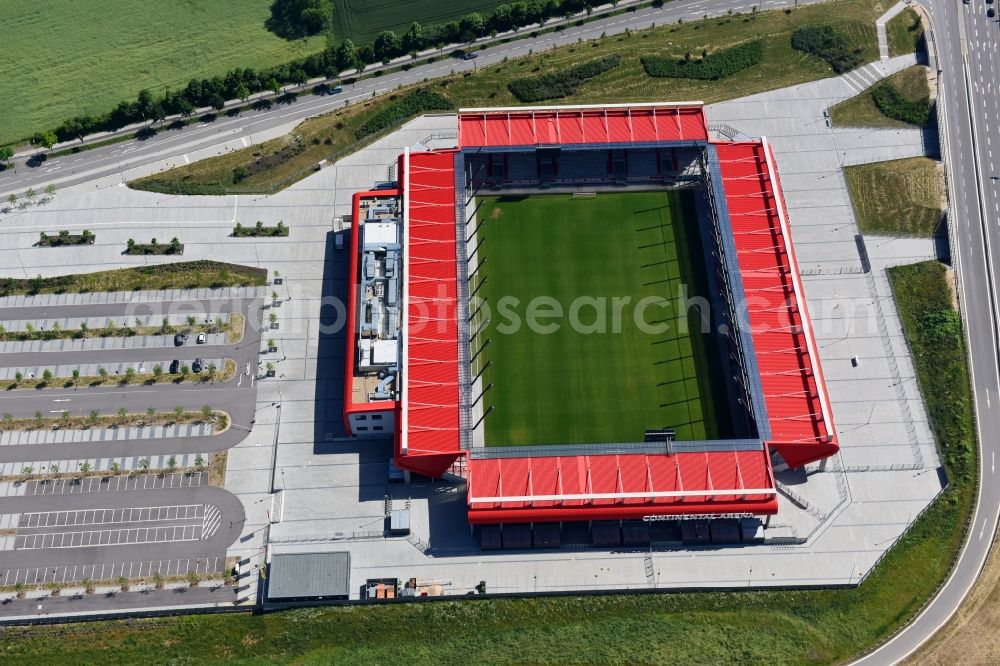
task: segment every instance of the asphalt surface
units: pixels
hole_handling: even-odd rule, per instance
[[[212,605],[234,602],[236,589],[228,586],[190,588],[186,587],[158,590],[149,590],[83,595],[48,596],[42,599],[34,598],[14,599],[0,603],[0,618],[60,616],[79,614],[86,615],[136,611],[175,606],[188,607],[202,605]]]
[[[978,578],[990,550],[1000,511],[1000,484],[996,484],[996,454],[1000,446],[1000,391],[997,356],[996,252],[1000,251],[1000,194],[995,177],[1000,175],[992,154],[993,140],[1000,152],[1000,70],[997,65],[998,30],[996,20],[987,18],[985,0],[973,0],[968,6],[957,0],[930,0],[923,5],[930,11],[938,54],[939,90],[943,91],[948,150],[947,159],[951,170],[949,223],[952,227],[954,256],[964,297],[963,318],[969,345],[981,456],[979,495],[966,545],[947,583],[916,620],[875,651],[855,663],[864,664],[894,664],[907,657],[949,620]]]
[[[230,299],[224,301],[195,303],[208,312],[241,312],[245,318],[244,337],[236,345],[196,345],[191,341],[182,347],[39,352],[0,354],[0,367],[23,367],[41,362],[70,365],[87,363],[145,361],[169,351],[172,358],[187,360],[198,357],[234,359],[237,367],[235,376],[226,381],[114,386],[6,390],[0,394],[0,412],[19,418],[32,418],[37,410],[45,414],[67,411],[74,416],[87,416],[94,410],[104,414],[115,414],[122,408],[132,413],[143,413],[151,407],[163,413],[178,406],[196,412],[205,405],[229,413],[231,428],[216,436],[119,440],[81,443],[37,444],[0,447],[0,463],[17,463],[32,460],[75,459],[85,451],[90,457],[148,456],[163,453],[181,454],[225,450],[243,441],[253,424],[258,366],[262,299]],[[53,316],[132,316],[162,312],[177,304],[168,302],[130,303],[5,308],[3,318],[38,319]]]
[[[348,99],[352,103],[391,91],[401,85],[409,85],[497,63],[504,59],[528,55],[530,50],[537,53],[554,46],[572,44],[581,39],[594,39],[605,33],[610,35],[663,23],[698,19],[705,14],[716,15],[725,14],[728,10],[749,12],[755,4],[762,10],[810,4],[817,0],[677,0],[657,9],[648,8],[602,19],[579,26],[572,25],[559,32],[518,40],[480,51],[478,59],[468,61],[451,58],[347,85],[341,94],[318,97],[306,96],[289,105],[277,105],[269,111],[243,112],[237,117],[219,116],[213,123],[197,123],[178,130],[161,130],[153,137],[143,140],[134,140],[48,160],[38,167],[27,167],[20,158],[15,169],[0,173],[0,194],[21,193],[30,187],[39,190],[48,184],[66,187],[122,173],[130,169],[199,150],[218,147],[235,139],[243,139],[248,146],[252,143],[254,134],[343,107]]]

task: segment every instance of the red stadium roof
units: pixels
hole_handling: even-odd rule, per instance
[[[772,515],[778,508],[768,446],[757,450],[563,456],[472,458],[467,459],[469,521],[479,523],[639,518],[650,515],[755,513]],[[747,304],[772,437],[769,442],[792,467],[833,454],[837,447],[772,157],[764,142],[716,144]],[[403,371],[396,448],[397,466],[437,478],[468,452],[461,450],[457,297],[455,150],[405,153],[399,164],[404,216]],[[701,104],[588,106],[530,109],[472,109],[459,112],[459,138],[463,147],[587,143],[708,140]]]
[[[701,102],[661,104],[589,105],[527,108],[523,107],[474,109],[459,110],[459,136],[461,148],[524,145],[592,144],[708,140],[707,127]]]
[[[459,443],[458,341],[456,300],[457,294],[454,151],[404,153],[401,168],[403,181],[405,238],[403,263],[405,272],[403,302],[406,309],[403,332],[403,381],[398,466],[431,476],[440,477],[461,454]]]
[[[771,444],[790,466],[796,467],[831,455],[838,450],[820,366],[790,235],[785,208],[771,151],[766,142],[721,143],[716,146],[747,304],[751,332],[757,359],[771,432]]]
[[[480,523],[641,518],[648,515],[751,513],[764,514],[775,513],[777,509],[776,494],[767,451],[762,449],[755,451],[698,452],[657,455],[642,454],[475,459],[469,461],[468,480],[469,522]]]

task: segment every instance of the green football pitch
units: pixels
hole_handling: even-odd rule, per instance
[[[571,194],[479,198],[477,216],[482,264],[470,285],[487,304],[474,314],[473,331],[490,318],[472,340],[472,353],[489,340],[473,361],[473,373],[483,370],[484,385],[493,384],[482,400],[494,409],[485,417],[485,443],[490,446],[641,442],[646,428],[675,428],[678,440],[712,439],[728,435],[731,429],[716,418],[729,410],[716,408],[722,392],[717,347],[711,334],[701,334],[701,319],[696,308],[686,312],[679,297],[685,287],[688,298],[707,295],[706,278],[692,191],[657,191],[653,192],[600,193],[594,198],[574,198]]]

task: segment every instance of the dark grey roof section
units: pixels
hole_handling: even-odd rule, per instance
[[[350,553],[345,551],[330,552],[284,553],[273,553],[269,569],[267,596],[268,600],[348,597],[350,582]]]
[[[564,444],[521,446],[499,446],[475,447],[470,450],[470,456],[475,459],[532,457],[628,454],[665,455],[678,452],[753,451],[763,449],[763,439],[722,439],[717,440],[677,441],[671,442],[669,452],[665,443],[657,442],[580,444]]]

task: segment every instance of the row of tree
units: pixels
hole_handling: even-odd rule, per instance
[[[246,100],[255,93],[270,91],[277,95],[284,85],[301,84],[314,77],[332,78],[346,70],[362,70],[369,65],[434,47],[441,48],[448,44],[469,42],[484,36],[584,11],[599,4],[602,0],[529,0],[500,5],[490,14],[471,13],[458,20],[427,28],[414,21],[402,36],[392,31],[381,32],[371,44],[356,46],[349,38],[331,45],[323,51],[271,69],[235,68],[225,75],[192,80],[182,89],[166,91],[163,96],[156,96],[148,89],[141,90],[134,101],[123,101],[107,113],[95,116],[79,115],[65,121],[52,130],[35,134],[31,143],[48,149],[56,143],[78,139],[95,132],[117,130],[134,123],[159,121],[171,115],[188,115],[198,108],[211,107],[221,111],[228,100]]]

